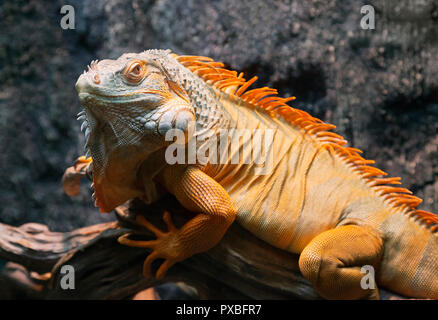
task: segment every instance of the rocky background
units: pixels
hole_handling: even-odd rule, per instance
[[[405,185],[425,200],[421,208],[438,212],[438,4],[436,0],[371,1],[367,2],[341,0],[273,1],[109,0],[66,0],[28,1],[8,0],[0,3],[0,222],[17,225],[32,221],[47,224],[52,230],[63,231],[110,219],[111,215],[102,215],[93,206],[86,185],[78,198],[71,199],[64,195],[60,184],[63,171],[81,154],[84,139],[75,115],[81,110],[74,87],[77,78],[91,60],[116,57],[125,52],[137,52],[152,48],[168,48],[179,54],[205,55],[226,63],[229,67],[246,73],[247,77],[259,75],[258,85],[276,87],[283,96],[296,95],[295,106],[338,126],[338,131],[348,139],[353,146],[365,150],[365,157],[376,160],[377,166],[395,176],[402,176]],[[365,4],[372,4],[376,11],[376,30],[362,30],[360,7]],[[62,30],[60,8],[69,3],[75,8],[75,30]]]

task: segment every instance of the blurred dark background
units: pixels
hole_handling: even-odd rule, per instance
[[[293,105],[338,126],[338,131],[348,139],[352,146],[365,150],[364,157],[376,160],[377,166],[395,176],[402,176],[405,185],[425,200],[421,207],[438,213],[438,0],[360,1],[328,0],[296,1],[258,1],[110,0],[22,1],[0,1],[0,222],[17,226],[30,221],[47,224],[53,231],[64,231],[114,218],[110,215],[102,215],[93,207],[88,186],[84,186],[80,197],[71,199],[64,195],[60,182],[63,172],[82,153],[84,140],[76,114],[81,110],[74,87],[77,78],[91,60],[117,57],[125,52],[138,52],[152,48],[168,48],[179,54],[207,55],[224,62],[231,68],[244,72],[249,77],[259,75],[258,86],[268,85],[278,89],[282,96],[294,95],[298,98]],[[361,30],[361,7],[364,3],[373,5],[376,13],[376,30]],[[75,7],[75,30],[62,30],[60,8],[67,4]]]

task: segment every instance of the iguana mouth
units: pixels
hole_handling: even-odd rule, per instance
[[[95,90],[91,91],[83,92],[79,92],[78,96],[81,99],[85,98],[89,96],[103,98],[113,99],[124,98],[133,96],[137,95],[152,94],[157,95],[161,97],[168,98],[170,97],[170,95],[166,93],[164,93],[158,90],[145,89],[141,89],[143,90],[140,90],[129,92],[122,94],[106,94],[103,92]]]
[[[154,107],[163,102],[163,95],[156,92],[137,91],[121,95],[107,95],[99,93],[93,92],[82,92],[78,94],[81,104],[84,107],[91,106],[89,107],[101,106],[105,107],[111,105],[125,105],[137,106]]]

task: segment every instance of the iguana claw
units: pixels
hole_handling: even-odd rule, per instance
[[[144,263],[143,268],[143,275],[146,277],[152,277],[151,264],[157,259],[162,258],[166,260],[161,265],[156,273],[156,279],[162,279],[166,273],[168,269],[176,263],[186,258],[186,256],[182,254],[183,250],[181,250],[178,239],[179,234],[179,230],[173,223],[169,212],[165,211],[163,215],[163,219],[167,226],[169,232],[163,232],[146,220],[143,216],[139,215],[136,218],[137,222],[156,235],[157,239],[156,240],[142,241],[133,240],[129,239],[130,233],[124,234],[117,239],[120,244],[136,247],[147,248],[153,249],[152,253],[149,254]]]

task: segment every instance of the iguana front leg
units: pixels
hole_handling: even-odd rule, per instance
[[[321,296],[328,299],[379,299],[379,294],[376,284],[374,289],[361,288],[361,279],[366,275],[361,273],[361,268],[366,265],[372,265],[375,269],[380,260],[383,247],[382,240],[378,233],[371,228],[354,225],[345,225],[324,232],[315,237],[304,249],[299,258],[299,266],[303,276],[310,281]]]
[[[185,208],[198,214],[184,225],[181,229],[177,229],[173,224],[168,213],[163,217],[168,227],[168,232],[162,232],[146,221],[143,217],[139,217],[137,221],[158,236],[156,240],[146,241],[136,241],[128,239],[127,235],[120,237],[119,242],[126,245],[149,248],[154,249],[145,261],[143,270],[146,275],[150,275],[151,265],[153,261],[159,258],[165,259],[156,274],[156,278],[162,278],[170,267],[177,262],[181,261],[195,254],[209,250],[219,242],[235,218],[236,212],[226,191],[213,179],[195,167],[182,168],[172,167],[165,170],[158,178],[168,191],[174,194],[178,200]]]

